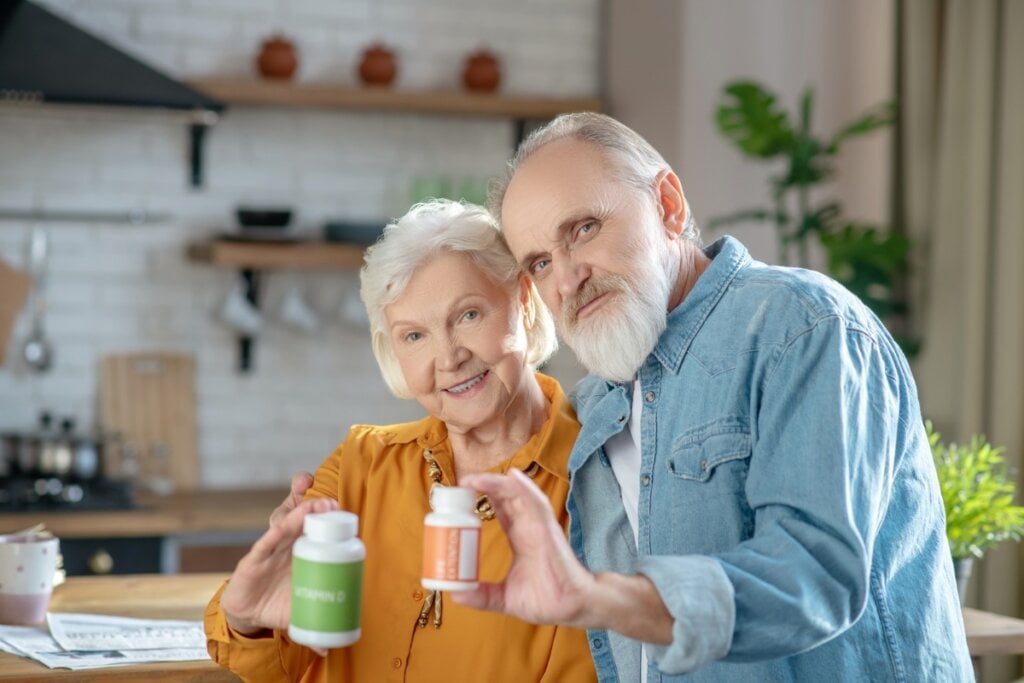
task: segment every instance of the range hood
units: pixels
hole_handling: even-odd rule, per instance
[[[0,102],[76,104],[158,108],[189,112],[190,152],[191,159],[190,184],[195,187],[202,185],[202,147],[207,128],[224,108],[222,103],[186,86],[45,9],[26,0],[0,0]]]
[[[219,112],[224,108],[222,104],[180,83],[43,8],[26,0],[7,0],[0,11],[0,99],[22,101],[150,107]]]

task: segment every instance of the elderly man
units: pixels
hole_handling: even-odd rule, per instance
[[[542,494],[520,473],[469,476],[462,482],[491,496],[516,557],[505,581],[451,599],[477,608],[503,611],[530,621],[586,627],[600,680],[799,681],[953,681],[973,679],[944,529],[943,509],[913,380],[902,352],[875,316],[841,286],[816,273],[755,262],[741,244],[728,236],[703,249],[678,177],[658,153],[635,132],[605,115],[577,114],[558,118],[522,143],[492,204],[513,253],[555,315],[561,334],[591,374],[574,390],[581,431],[570,459],[569,538],[567,543]]]

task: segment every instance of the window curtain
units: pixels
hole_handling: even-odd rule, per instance
[[[900,222],[913,240],[914,252],[909,291],[913,328],[922,346],[914,364],[924,415],[933,420],[945,439],[962,442],[980,431],[1004,451],[1018,482],[1018,504],[1024,504],[1024,312],[1024,0],[897,0],[899,41],[897,81],[901,106],[897,168]],[[1008,542],[989,552],[975,568],[968,605],[1024,618],[1024,544]],[[983,676],[986,681],[1008,681],[1024,674],[1020,658],[986,658]]]

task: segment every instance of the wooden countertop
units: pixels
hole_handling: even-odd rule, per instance
[[[963,613],[969,651],[973,657],[994,654],[1010,655],[1015,654],[1024,654],[1024,620],[1012,617],[986,612],[971,608],[964,608]]]
[[[0,514],[0,533],[10,533],[42,522],[54,535],[64,538],[162,536],[208,532],[250,531],[263,529],[267,526],[269,514],[287,496],[287,489],[261,489],[257,490],[212,490],[176,493],[167,496],[139,495],[139,507],[131,510],[98,511],[24,512]]]
[[[50,606],[51,612],[75,612],[159,619],[201,619],[208,600],[227,577],[223,574],[188,574],[171,576],[151,575],[85,577],[71,577],[54,591]],[[0,681],[74,681],[78,683],[95,683],[111,681],[194,681],[208,683],[239,680],[235,675],[219,667],[211,661],[152,663],[132,666],[80,671],[50,669],[32,660],[0,652]]]

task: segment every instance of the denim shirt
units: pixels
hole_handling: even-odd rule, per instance
[[[648,681],[973,681],[947,540],[943,507],[914,383],[904,356],[877,318],[844,288],[818,273],[756,263],[739,242],[726,236],[705,250],[713,260],[684,301],[669,314],[667,329],[638,373],[642,395],[639,533],[635,544],[603,444],[630,420],[632,384],[609,383],[591,375],[580,382],[572,397],[583,427],[570,458],[570,541],[578,557],[594,571],[640,572],[651,579],[675,621],[670,646],[648,645]],[[600,681],[639,681],[640,644],[610,630],[588,633]]]

